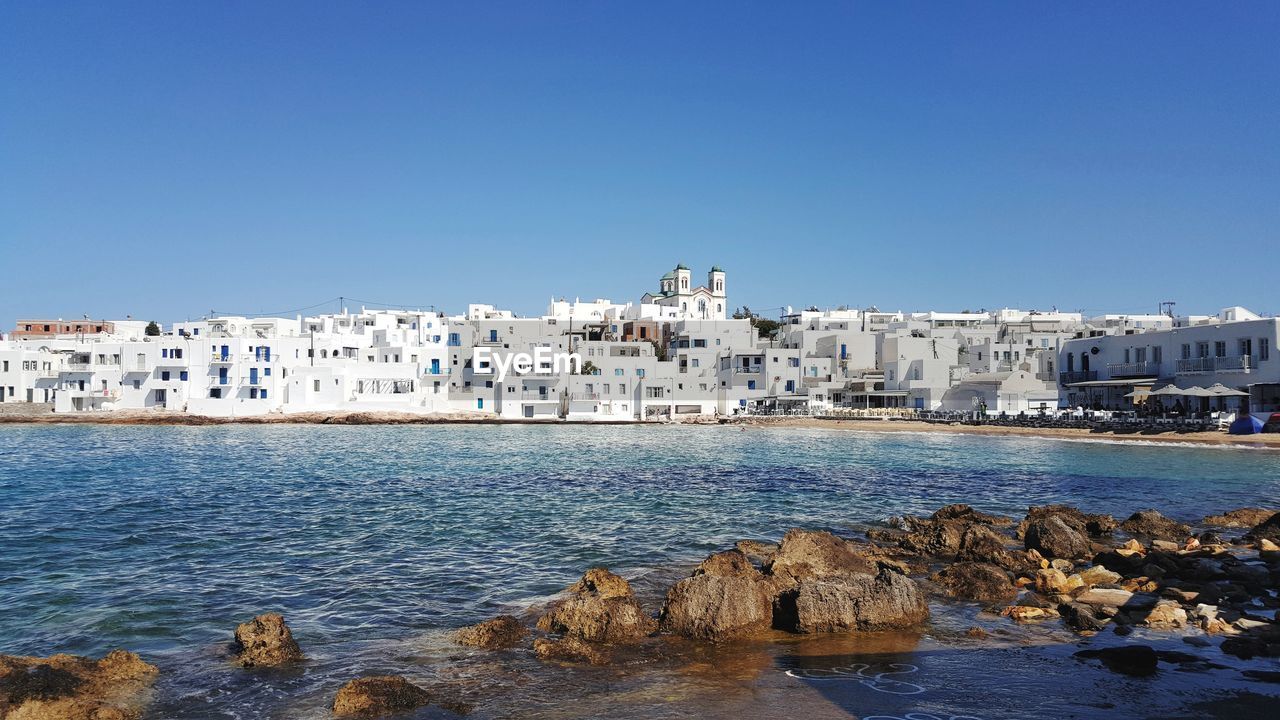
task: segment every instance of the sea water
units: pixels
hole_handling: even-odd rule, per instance
[[[705,555],[745,538],[775,540],[791,527],[827,529],[846,536],[893,515],[926,514],[950,502],[1020,517],[1029,505],[1062,502],[1121,516],[1152,506],[1183,522],[1244,505],[1275,506],[1280,489],[1280,452],[1234,448],[1157,446],[939,434],[713,426],[165,426],[0,426],[0,654],[102,654],[116,647],[133,650],[162,669],[151,717],[323,717],[337,687],[360,674],[396,673],[435,687],[455,686],[474,704],[474,717],[779,717],[1076,717],[1247,717],[1251,707],[1274,707],[1277,686],[1239,680],[1243,664],[1210,649],[1208,658],[1229,668],[1169,671],[1154,680],[1119,679],[1069,657],[1079,639],[1053,625],[1026,629],[979,617],[977,606],[934,603],[935,620],[919,634],[779,640],[717,648],[672,646],[670,662],[581,669],[543,666],[524,652],[497,655],[458,648],[447,639],[454,629],[503,612],[522,614],[553,596],[591,566],[604,565],[632,579],[647,607],[658,609],[664,589]],[[266,610],[284,613],[309,660],[291,671],[253,673],[231,667],[226,654],[234,625]],[[994,636],[980,646],[958,640],[965,627],[986,622]],[[1187,649],[1176,636],[1150,639]]]

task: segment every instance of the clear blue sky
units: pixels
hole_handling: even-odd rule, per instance
[[[0,11],[0,327],[20,316],[132,316],[172,321],[208,312],[287,311],[341,295],[386,303],[433,304],[454,312],[481,301],[537,314],[551,295],[636,299],[679,261],[702,273],[714,262],[727,268],[731,304],[958,309],[1004,306],[1143,312],[1170,298],[1186,313],[1235,304],[1280,313],[1280,2],[975,3],[527,2],[71,3],[6,0]]]

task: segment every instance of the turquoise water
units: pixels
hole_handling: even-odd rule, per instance
[[[562,589],[591,565],[604,564],[634,578],[652,597],[704,555],[743,538],[775,539],[793,525],[848,532],[891,515],[929,512],[946,503],[966,502],[988,511],[1020,515],[1027,505],[1061,501],[1120,516],[1150,506],[1187,521],[1239,506],[1274,503],[1280,489],[1280,452],[924,434],[880,434],[824,430],[649,426],[221,426],[217,427],[9,426],[0,428],[0,652],[43,655],[59,652],[97,655],[122,646],[156,661],[164,672],[155,707],[156,717],[313,717],[342,681],[371,670],[404,672],[442,681],[460,663],[444,632],[502,611],[518,611]],[[283,612],[313,661],[296,673],[254,679],[228,669],[222,654],[235,624],[268,609]],[[508,688],[493,708],[480,704],[478,717],[526,706],[554,715],[558,701]],[[592,693],[590,677],[573,686]]]

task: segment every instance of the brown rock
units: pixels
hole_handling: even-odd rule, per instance
[[[1085,534],[1068,524],[1062,515],[1050,515],[1031,520],[1027,526],[1024,540],[1026,549],[1038,550],[1044,557],[1075,559],[1085,557],[1090,553],[1089,542]]]
[[[961,562],[952,565],[935,574],[932,579],[947,589],[950,595],[960,598],[987,601],[1007,601],[1017,595],[1017,590],[1011,582],[1007,573],[999,567],[989,563]]]
[[[1110,584],[1118,582],[1123,578],[1120,574],[1111,571],[1102,565],[1095,565],[1078,573],[1084,584],[1089,585]]]
[[[1019,525],[1016,533],[1018,538],[1025,538],[1026,532],[1030,524],[1035,520],[1058,516],[1072,529],[1088,537],[1100,537],[1111,534],[1116,527],[1116,521],[1112,516],[1103,514],[1087,514],[1072,506],[1060,505],[1033,506],[1028,509],[1028,514]]]
[[[480,623],[460,629],[454,637],[459,644],[493,650],[509,649],[515,647],[527,634],[527,630],[514,616],[502,615]]]
[[[1256,540],[1266,539],[1280,544],[1280,513],[1277,513],[1252,528],[1245,536]]]
[[[1268,509],[1249,507],[1229,511],[1220,515],[1213,515],[1206,517],[1202,521],[1204,525],[1233,528],[1252,528],[1264,522],[1280,512],[1274,509]]]
[[[236,663],[244,667],[274,667],[294,662],[303,658],[301,651],[283,617],[277,613],[269,613],[258,616],[247,622],[240,624],[235,630],[233,650],[236,654]]]
[[[876,574],[877,566],[869,548],[861,547],[835,536],[829,532],[792,529],[785,534],[776,553],[767,567],[767,571],[781,587],[794,586],[807,579],[825,579],[863,574]]]
[[[579,582],[569,588],[570,597],[552,604],[536,624],[540,630],[590,642],[619,643],[632,642],[652,634],[657,630],[657,622],[642,610],[626,580],[602,568],[595,568],[588,571]]]
[[[1120,528],[1131,535],[1149,538],[1173,541],[1184,541],[1191,533],[1190,528],[1167,517],[1155,510],[1150,509],[1137,512],[1120,524]]]
[[[864,574],[849,575],[829,580],[805,580],[796,590],[785,593],[779,598],[785,609],[778,615],[787,622],[794,617],[794,625],[786,628],[800,633],[876,630],[908,627],[925,621],[929,614],[926,601],[914,582],[899,572],[883,567],[874,575]]]
[[[425,690],[409,682],[402,676],[388,675],[358,678],[349,682],[340,689],[335,698],[333,705],[334,713],[341,716],[373,717],[415,709],[428,704],[432,696]]]
[[[752,540],[741,540],[736,543],[735,548],[744,554],[750,560],[761,565],[767,565],[772,559],[773,555],[777,552],[778,544]]]
[[[1010,571],[1019,571],[1027,568],[1028,562],[1025,557],[1016,553],[1009,548],[1005,537],[998,534],[985,525],[974,524],[965,529],[960,539],[956,560],[963,561],[992,563]]]
[[[1075,589],[1084,585],[1083,580],[1077,575],[1068,576],[1056,568],[1040,569],[1036,572],[1035,583],[1036,591],[1045,594],[1059,594],[1068,593]]]
[[[1159,600],[1146,614],[1141,617],[1141,624],[1155,628],[1183,628],[1187,623],[1187,613],[1177,602],[1170,600]]]
[[[709,556],[690,577],[680,581],[669,590],[661,618],[662,629],[690,638],[717,641],[736,635],[767,629],[772,625],[773,585],[753,567],[741,551],[733,550]]]
[[[931,518],[936,521],[955,520],[961,520],[966,522],[1001,527],[1013,525],[1013,519],[1008,517],[992,515],[978,511],[965,504],[954,504],[945,506],[932,514]]]
[[[145,692],[159,671],[130,652],[115,650],[100,660],[62,654],[44,658],[0,655],[0,717],[16,720],[133,720],[140,717],[145,701]]]

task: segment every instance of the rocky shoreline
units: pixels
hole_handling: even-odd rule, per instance
[[[602,567],[591,568],[562,595],[523,619],[506,614],[456,631],[456,645],[488,653],[531,653],[552,673],[559,667],[596,667],[650,661],[665,654],[672,641],[724,648],[741,639],[776,641],[784,637],[923,629],[930,621],[930,602],[961,603],[978,617],[1023,625],[1056,624],[1082,639],[1113,632],[1119,645],[1081,648],[1076,659],[1126,676],[1153,675],[1162,664],[1183,669],[1212,666],[1197,650],[1211,646],[1240,659],[1280,657],[1280,511],[1247,507],[1203,518],[1198,531],[1153,510],[1141,510],[1122,520],[1061,505],[1031,507],[1021,520],[988,514],[965,505],[949,505],[925,517],[894,517],[847,538],[822,530],[791,529],[776,543],[748,539],[708,556],[689,575],[671,584],[659,607],[642,605],[627,580]],[[119,649],[99,660],[63,655],[41,658],[0,655],[0,718],[127,720],[144,716],[159,669],[131,653]],[[419,687],[400,674],[356,677],[334,691],[329,707],[336,716],[375,717],[431,705],[464,716],[474,700],[462,689]],[[227,673],[305,664],[305,653],[281,615],[267,613],[236,626],[227,650]],[[1173,652],[1126,640],[1137,628],[1183,638],[1187,652]],[[1251,681],[1280,682],[1279,668],[1241,671]],[[982,643],[988,634],[975,623],[967,636]]]

